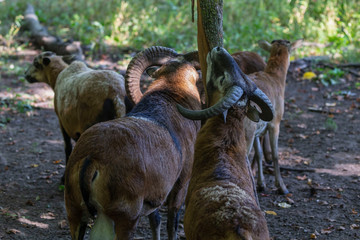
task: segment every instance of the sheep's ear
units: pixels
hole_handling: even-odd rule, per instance
[[[150,67],[149,67],[145,70],[147,74],[151,77],[152,77],[155,72],[161,67],[157,66],[152,66]]]
[[[297,40],[292,43],[291,44],[290,50],[292,51],[297,48],[301,46],[303,42],[303,39],[299,39]]]
[[[271,44],[265,40],[259,40],[258,43],[259,47],[263,49],[268,52],[272,51],[271,50]]]
[[[255,122],[259,122],[260,118],[260,112],[255,108],[257,107],[251,106],[249,103],[248,108],[246,112],[246,116],[251,120]]]
[[[49,58],[45,57],[46,58],[43,58],[42,62],[45,66],[49,65],[50,61],[51,62]]]

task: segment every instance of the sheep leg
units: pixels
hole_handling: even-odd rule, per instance
[[[161,219],[158,208],[155,211],[151,213],[148,217],[149,219],[150,225],[152,232],[153,240],[160,240],[160,227],[161,223],[160,219]]]
[[[255,183],[254,176],[252,173],[252,171],[248,156],[244,155],[246,156],[246,166],[247,164],[249,174],[251,178],[253,191],[254,192],[254,196],[256,200],[257,205],[260,206],[260,202],[259,201],[257,192]]]
[[[81,240],[84,238],[86,230],[87,224],[87,222],[84,222],[82,219],[82,211],[75,208],[71,208],[71,210],[67,210],[68,214],[68,219],[70,231],[72,239]]]
[[[272,128],[269,129],[271,150],[272,150],[272,156],[274,167],[275,181],[275,185],[278,189],[279,192],[285,195],[289,193],[289,192],[286,187],[281,176],[280,168],[279,164],[278,155],[278,142],[279,130],[279,126],[274,126],[276,127]]]
[[[171,240],[176,240],[177,238],[177,233],[179,222],[180,211],[179,208],[170,208],[169,206],[167,216],[168,217],[167,224],[168,239]]]
[[[66,158],[65,165],[67,164],[69,157],[72,151],[71,137],[70,139],[69,135],[66,132],[61,123],[60,122],[61,131],[63,136],[65,147],[65,154]],[[61,183],[64,184],[65,178],[65,171],[61,179]]]
[[[270,141],[269,134],[267,131],[263,137],[263,144],[262,142],[263,150],[264,154],[265,162],[269,164],[272,162],[271,151]]]
[[[263,168],[262,159],[263,153],[259,137],[255,137],[254,142],[255,155],[254,156],[254,162],[256,161],[258,166],[257,183],[257,187],[258,191],[264,191],[266,188],[266,186],[263,172]]]

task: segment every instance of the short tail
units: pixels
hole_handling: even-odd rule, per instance
[[[91,184],[95,179],[98,173],[97,171],[93,172],[90,167],[91,165],[91,158],[89,155],[84,161],[79,176],[80,189],[82,194],[83,199],[91,216],[93,217],[97,215],[97,211],[95,207],[90,202],[90,198],[91,190],[90,188]]]

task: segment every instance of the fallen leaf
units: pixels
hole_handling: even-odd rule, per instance
[[[334,226],[332,224],[331,226],[325,229],[323,229],[321,230],[321,234],[329,234],[334,230]]]
[[[315,91],[319,91],[319,88],[315,87],[312,87],[311,90],[317,92]]]
[[[354,214],[358,214],[358,212],[354,209],[353,208],[351,213]]]
[[[332,103],[325,103],[325,106],[328,107],[335,107],[336,106],[336,102]]]
[[[52,162],[54,163],[52,164],[58,164],[63,160],[56,160]]]
[[[278,206],[284,208],[290,208],[291,206],[291,205],[285,202],[280,202],[282,203],[278,203]]]
[[[302,134],[298,134],[298,137],[302,139],[306,139],[309,137],[306,135]]]
[[[35,168],[39,167],[39,165],[37,164],[31,164],[30,167]]]
[[[340,225],[337,229],[338,231],[342,231],[346,229],[345,227],[341,226]]]
[[[276,212],[272,211],[265,211],[266,214],[272,215],[276,216],[278,214]]]
[[[308,128],[307,127],[307,125],[303,123],[301,124],[297,124],[297,127],[304,129]]]
[[[67,224],[66,220],[62,220],[58,222],[58,224],[59,228],[64,229],[67,225]]]
[[[351,224],[350,227],[352,229],[360,229],[360,226],[356,224]]]
[[[17,234],[22,232],[16,229],[10,229],[6,231],[6,233],[11,234]]]
[[[296,178],[299,180],[306,180],[307,178],[307,176],[305,175],[301,176],[297,176]]]
[[[317,75],[313,72],[305,72],[303,75],[302,79],[306,80],[310,80],[317,77]]]
[[[310,239],[316,239],[317,237],[315,233],[313,233],[310,235]]]

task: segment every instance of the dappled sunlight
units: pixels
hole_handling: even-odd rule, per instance
[[[338,163],[332,164],[331,162],[331,168],[316,168],[316,173],[327,173],[332,175],[341,176],[360,176],[360,154],[353,154],[342,152],[338,152],[331,155],[330,158],[337,159]],[[312,160],[311,158],[306,158],[296,154],[301,152],[295,149],[285,148],[280,148],[279,155],[279,160],[281,165],[295,166],[302,165],[311,166]]]
[[[332,175],[341,176],[360,176],[360,163],[358,164],[352,164],[350,163],[346,164],[338,163],[340,164],[335,164],[331,169],[327,168],[324,168],[316,169],[317,174],[318,173],[327,173]]]
[[[14,105],[18,106],[21,105],[28,104],[34,107],[49,109],[54,109],[53,104],[54,92],[50,87],[43,83],[34,83],[36,84],[29,85],[29,89],[24,89],[20,87],[16,88],[12,88],[0,91],[0,100],[4,101],[8,101],[8,107],[13,107],[10,105]]]
[[[40,228],[45,229],[46,229],[50,226],[47,224],[38,222],[29,220],[30,219],[23,218],[19,218],[18,221],[24,224],[26,224]]]
[[[280,164],[285,165],[295,166],[300,164],[309,165],[312,161],[310,158],[306,158],[296,154],[300,152],[296,149],[284,148],[279,148],[279,160]]]
[[[63,144],[63,140],[46,140],[43,142],[55,145],[62,145]]]

